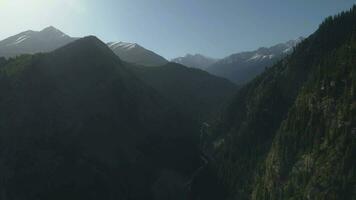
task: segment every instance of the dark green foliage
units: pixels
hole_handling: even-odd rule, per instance
[[[356,78],[355,74],[356,68],[356,38],[354,38],[322,61],[320,66],[316,67],[312,77],[301,91],[289,112],[287,119],[283,122],[276,136],[264,166],[265,170],[258,178],[254,193],[254,199],[287,199],[291,198],[306,199],[351,199],[355,197],[354,189],[356,177],[355,171],[356,161],[354,157],[356,153],[356,139],[354,134],[356,110],[354,106],[355,100],[355,84]]]
[[[161,180],[164,171],[168,170],[177,175],[166,179],[166,185],[178,185],[183,187],[184,182],[199,165],[199,154],[196,144],[198,131],[195,124],[178,112],[154,90],[140,81],[121,61],[107,46],[94,37],[86,37],[48,54],[39,54],[32,56],[23,56],[9,60],[0,70],[0,199],[153,199],[158,195],[153,186],[161,192],[174,196],[174,191],[167,191],[156,183]]]
[[[342,86],[343,79],[350,84],[355,82],[354,76],[355,52],[352,46],[351,39],[356,33],[356,8],[326,20],[315,33],[298,45],[293,54],[266,71],[253,81],[241,89],[235,98],[218,119],[206,140],[210,142],[210,151],[214,152],[220,166],[219,172],[221,178],[230,192],[230,199],[307,199],[309,194],[310,199],[325,199],[325,195],[330,193],[332,199],[356,197],[351,193],[355,171],[350,155],[354,155],[355,143],[350,141],[352,127],[342,128],[341,132],[335,131],[334,121],[336,116],[350,124],[355,113],[349,109],[354,101],[354,85]],[[310,158],[315,159],[317,163],[314,167],[315,176],[308,178],[309,174],[302,172],[298,175],[293,174],[298,162],[304,156],[306,160]],[[305,108],[312,98],[316,106],[323,107],[325,99],[333,99],[335,106],[334,110],[325,110],[326,116],[321,118],[321,109],[312,112]],[[318,150],[328,134],[334,135],[330,139],[334,145],[330,145],[324,153],[308,155]],[[315,88],[320,87],[319,81],[334,85],[331,92],[320,96]],[[338,186],[342,181],[345,186]],[[320,188],[317,184],[325,185]],[[280,188],[280,183],[285,188]]]
[[[6,60],[4,57],[0,57],[0,68],[5,65],[7,61]]]

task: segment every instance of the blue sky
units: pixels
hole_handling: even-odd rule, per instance
[[[198,53],[217,58],[241,51],[252,50],[262,46],[268,46],[302,36],[307,36],[314,32],[325,17],[336,14],[343,10],[349,9],[352,5],[356,4],[356,0],[99,0],[0,0],[0,25],[1,29],[0,40],[27,29],[40,30],[47,26],[52,25],[72,36],[97,35],[102,41],[118,41],[135,42],[164,56],[169,59],[189,53]]]

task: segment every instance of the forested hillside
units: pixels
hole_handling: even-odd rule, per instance
[[[174,196],[178,199],[185,195],[185,182],[189,180],[191,174],[200,164],[199,152],[196,145],[198,129],[190,119],[184,116],[152,88],[144,84],[127,69],[119,58],[103,43],[95,37],[86,37],[48,54],[41,54],[22,56],[7,60],[0,70],[0,199],[7,199],[163,199],[168,196]]]
[[[165,65],[154,67],[134,66],[130,65],[129,68],[133,70],[134,74],[145,83],[155,89],[167,99],[173,103],[184,113],[199,121],[207,120],[211,115],[219,109],[221,105],[235,94],[238,89],[236,85],[226,79],[215,76],[199,69],[190,68],[176,63],[169,63]]]
[[[355,65],[356,6],[350,10],[326,19],[315,33],[298,45],[294,52],[288,57],[269,69],[246,86],[242,88],[213,124],[204,140],[210,142],[205,151],[213,152],[219,166],[219,177],[224,183],[229,192],[230,199],[349,199],[356,196],[354,192],[355,178],[355,128],[354,124],[355,108]]]

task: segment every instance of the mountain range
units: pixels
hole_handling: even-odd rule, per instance
[[[33,31],[31,30],[23,32],[0,41],[0,57],[13,57],[25,54],[46,53],[54,50],[72,42],[78,39],[69,36],[54,27],[50,26],[40,31]],[[154,66],[163,65],[169,62],[166,59],[159,55],[134,43],[116,42],[111,42],[107,44],[112,50],[117,55],[123,60],[132,63],[150,66]]]
[[[260,48],[256,51],[237,53],[221,59],[216,59],[207,57],[200,54],[193,55],[189,54],[183,57],[172,59],[172,62],[181,64],[191,68],[197,68],[208,72],[214,75],[228,79],[238,85],[243,85],[263,72],[265,68],[269,67],[277,61],[291,53],[293,49],[303,38],[298,39],[279,44],[268,48]],[[43,53],[52,51],[78,39],[69,36],[51,26],[39,31],[35,31],[29,30],[10,37],[0,42],[0,57],[12,57],[24,54],[32,54],[41,52]],[[106,44],[112,51],[124,61],[134,64],[152,67],[153,66],[161,66],[169,63],[165,58],[152,51],[145,48],[136,43],[118,42],[110,42]]]
[[[229,79],[231,81],[239,85],[242,85],[250,81],[263,72],[266,68],[270,67],[278,61],[293,52],[293,48],[304,39],[301,36],[300,38],[283,43],[278,44],[268,48],[264,47],[258,49],[254,51],[237,53],[224,58],[219,60],[213,64],[206,67],[206,71],[212,74]]]
[[[176,200],[185,198],[189,191],[186,185],[195,171],[202,163],[198,147],[199,123],[236,91],[236,87],[233,83],[200,70],[188,68],[174,63],[169,63],[161,67],[148,67],[122,61],[108,46],[94,36],[90,36],[78,39],[51,52],[38,54],[27,54],[0,60],[0,133],[0,169],[7,177],[1,177],[2,198],[7,199],[100,199],[164,199],[168,196],[174,196]]]
[[[349,10],[325,19],[314,33],[307,37],[250,52],[239,53],[220,60],[204,69],[217,71],[208,72],[177,63],[165,61],[155,66],[158,57],[136,44],[119,42],[106,44],[94,36],[71,38],[51,26],[39,32],[27,31],[0,42],[0,116],[0,199],[9,200],[21,199],[56,200],[66,199],[81,200],[111,199],[136,200],[257,200],[312,199],[318,200],[355,199],[356,161],[356,5]],[[181,58],[178,63],[188,58],[195,62],[204,57],[198,55]],[[118,52],[122,50],[136,56],[122,59]],[[220,69],[232,73],[216,76]],[[150,54],[149,58],[131,51]]]
[[[245,52],[237,53],[233,54],[221,59],[215,59],[199,54],[194,55],[188,54],[186,56],[173,59],[170,61],[177,63],[193,68],[201,69],[210,73],[217,76],[225,78],[237,84],[238,85],[242,85],[250,81],[263,72],[267,68],[271,66],[286,56],[293,52],[293,50],[297,44],[301,42],[304,38],[300,36],[299,38],[275,45],[271,47],[262,47],[254,51]]]
[[[211,58],[200,54],[196,54],[192,55],[193,54],[188,54],[183,57],[180,57],[172,59],[171,62],[177,63],[192,68],[197,68],[202,70],[206,70],[207,68],[219,60],[217,59]]]

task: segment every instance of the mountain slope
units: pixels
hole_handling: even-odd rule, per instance
[[[48,52],[54,50],[67,44],[77,39],[76,38],[72,38],[57,29],[53,27],[48,27],[40,31],[31,31],[31,30],[20,33],[14,36],[8,38],[4,40],[0,41],[0,57],[12,57],[17,56],[23,54],[32,54],[42,52]]]
[[[206,69],[209,73],[226,78],[239,85],[244,84],[250,81],[258,75],[262,73],[266,68],[271,66],[284,57],[291,53],[293,49],[303,38],[297,38],[299,39],[289,41],[285,43],[278,44],[274,46],[267,48],[263,47],[255,51],[238,53],[229,56],[220,60],[211,66]]]
[[[331,57],[324,59],[322,65],[315,69],[314,75],[300,92],[295,102],[289,111],[287,118],[282,123],[277,133],[264,165],[264,170],[257,182],[257,186],[254,191],[254,199],[270,199],[298,197],[304,199],[351,199],[355,197],[353,184],[356,177],[355,170],[356,162],[354,158],[356,151],[355,122],[356,110],[355,98],[356,68],[356,37],[352,37],[351,41],[347,41],[344,45],[333,52]]]
[[[183,57],[179,57],[171,60],[171,62],[181,64],[188,67],[195,68],[203,70],[207,69],[207,68],[219,60],[217,59],[210,58],[199,54],[196,54],[194,55],[188,54],[187,55]]]
[[[234,84],[222,78],[211,75],[204,71],[198,69],[188,68],[182,65],[174,63],[169,63],[163,66],[147,68],[138,66],[132,66],[130,67],[141,80],[157,90],[168,99],[178,105],[180,110],[197,119],[201,120],[205,119],[231,96],[234,94],[237,89]]]
[[[0,138],[0,167],[1,171],[0,182],[2,199],[160,199],[168,195],[179,197],[184,194],[184,183],[199,164],[199,155],[195,146],[196,136],[195,124],[181,115],[155,91],[141,82],[106,45],[94,37],[88,37],[76,41],[48,54],[40,54],[24,56],[9,60],[0,70]],[[175,186],[174,190],[166,189]]]
[[[116,42],[112,42],[108,43],[108,45],[110,49],[111,48],[113,52],[123,60],[127,62],[141,65],[150,66],[159,66],[168,63],[166,59],[159,55],[147,49],[146,49],[139,45],[134,43]]]
[[[355,114],[354,104],[355,100],[355,61],[354,57],[356,21],[356,6],[350,11],[327,19],[315,33],[298,45],[291,55],[266,71],[244,87],[239,92],[205,136],[204,141],[210,146],[204,150],[215,155],[219,167],[218,174],[228,190],[230,199],[349,199],[356,198],[352,188],[355,180],[355,163],[353,159],[355,152],[355,143],[352,130]]]

